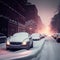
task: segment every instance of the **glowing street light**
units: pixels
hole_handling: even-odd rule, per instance
[[[31,26],[29,29],[30,30],[32,30]]]

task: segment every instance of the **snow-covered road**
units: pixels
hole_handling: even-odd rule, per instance
[[[52,39],[54,38],[50,38],[47,40],[46,41],[40,55],[40,59],[38,60],[60,60],[60,43],[57,43],[56,40]]]
[[[23,49],[23,50],[17,50],[17,51],[9,51],[9,50],[6,50],[6,47],[5,44],[0,44],[0,60],[9,60],[9,59],[11,60],[11,59],[16,59],[16,58],[23,58],[23,57],[26,57],[27,58],[28,56],[33,56],[34,58],[35,54],[37,54],[39,50],[40,51],[41,48],[42,48],[42,46],[45,40],[45,38],[38,41],[35,41],[33,42],[33,48],[30,49],[30,50]],[[34,55],[34,56],[33,56]]]
[[[22,50],[12,51],[6,50],[6,48],[5,44],[0,44],[0,60],[13,60],[11,59],[18,60],[60,60],[60,43],[57,43],[56,40],[51,37],[47,37],[38,41],[34,41],[33,44],[34,47],[29,50],[24,49]],[[44,42],[45,42],[45,43],[44,44]]]

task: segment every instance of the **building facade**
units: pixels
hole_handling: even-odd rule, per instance
[[[31,32],[32,33],[36,31],[34,30],[36,30],[38,25],[38,20],[41,22],[39,24],[42,24],[41,19],[38,19],[38,11],[35,5],[34,5],[30,3],[26,0],[0,0],[0,33],[4,33],[5,35],[10,36],[17,32],[25,31],[30,33]],[[28,25],[25,23],[30,21],[31,22],[30,20],[34,21],[35,24],[31,23],[33,24],[28,24]],[[2,19],[1,20],[1,18],[2,18]],[[2,26],[3,25],[5,26]],[[34,25],[34,26],[33,27],[33,25]],[[28,27],[27,28],[27,26],[28,26]],[[31,27],[32,27],[32,28],[31,29]],[[29,29],[28,30],[28,28],[29,28]],[[4,30],[4,31],[3,32],[3,30]]]
[[[15,0],[9,0],[8,2],[7,0],[2,0],[0,1],[0,33],[4,33],[5,35],[10,36],[10,35],[13,35],[14,33],[21,31],[22,29],[20,29],[21,26],[20,26],[20,24],[24,24],[25,23],[25,16],[24,16],[25,8],[23,7],[25,2],[26,4],[27,0],[23,0],[21,2],[20,1],[18,2],[18,1]],[[4,26],[1,25],[4,24]],[[7,25],[5,26],[5,25]],[[20,2],[20,3],[19,2]],[[20,3],[21,3],[21,4]],[[24,28],[24,27],[23,28]],[[20,29],[20,30],[19,29]],[[4,31],[3,31],[4,30]],[[6,30],[6,31],[5,31]]]

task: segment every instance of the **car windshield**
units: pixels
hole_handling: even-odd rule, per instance
[[[41,36],[37,33],[30,35],[33,37],[39,37]]]

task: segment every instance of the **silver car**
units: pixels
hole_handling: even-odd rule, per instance
[[[31,37],[33,41],[37,41],[40,40],[41,36],[39,33],[33,33],[31,36]]]
[[[22,48],[26,49],[29,49],[33,47],[33,40],[32,40],[27,32],[18,32],[20,33],[16,33],[12,36],[8,38],[7,37],[6,45],[6,49],[24,49]]]

